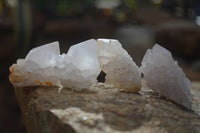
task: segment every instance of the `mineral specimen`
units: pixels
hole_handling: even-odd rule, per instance
[[[59,45],[58,42],[55,42],[38,47],[31,50],[28,54],[25,59],[19,59],[16,64],[12,65],[10,68],[10,72],[11,72],[9,77],[11,82],[15,87],[26,86],[34,86],[38,85],[53,86],[65,87],[74,88],[88,88],[92,84],[97,82],[96,78],[100,72],[99,63],[97,57],[97,47],[96,40],[92,39],[87,41],[86,41],[73,46],[69,49],[68,53],[60,55]]]
[[[176,61],[174,61],[170,52],[157,44],[152,49],[148,49],[143,59],[141,68],[138,67],[129,55],[126,50],[123,49],[119,41],[110,39],[100,39],[96,40],[92,39],[73,46],[71,46],[67,54],[60,55],[59,44],[56,42],[51,43],[32,49],[28,54],[25,59],[21,59],[17,60],[17,63],[11,66],[9,78],[11,82],[15,87],[30,86],[55,86],[80,89],[83,88],[89,88],[93,84],[97,82],[97,77],[102,69],[106,73],[105,82],[109,85],[114,85],[115,87],[127,92],[133,92],[135,93],[139,91],[141,87],[141,72],[144,76],[143,79],[146,83],[148,87],[173,101],[186,107],[191,108],[192,97],[189,89],[191,85],[191,83],[182,70],[178,65]]]
[[[106,81],[104,81],[108,84],[111,84],[115,86],[116,87],[128,92],[137,92],[140,90],[141,86],[141,78],[138,66],[135,63],[132,59],[128,54],[126,50],[123,49],[121,45],[117,40],[107,39],[99,39],[97,40],[98,58],[100,65],[101,69],[106,73],[106,78],[105,76]]]
[[[191,83],[182,70],[178,65],[176,61],[174,61],[170,52],[164,48],[157,44],[151,49],[148,49],[143,59],[141,68],[140,69],[144,76],[144,80],[145,80],[149,88],[158,93],[159,93],[164,96],[175,102],[184,106],[188,108],[191,108],[191,102],[192,98],[189,88],[190,90]]]

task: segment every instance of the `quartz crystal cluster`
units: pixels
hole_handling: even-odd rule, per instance
[[[11,73],[9,77],[13,85],[17,87],[24,86],[34,86],[38,85],[55,86],[73,88],[87,88],[91,86],[91,84],[96,83],[96,78],[100,72],[99,63],[97,57],[97,47],[96,40],[92,39],[87,41],[80,43],[71,47],[70,48],[67,54],[60,55],[60,51],[58,42],[55,42],[38,47],[31,50],[28,54],[25,59],[21,59],[17,60],[17,64],[12,65],[10,68]]]
[[[119,42],[120,41],[109,39],[98,39],[97,41],[98,53],[98,57],[101,69],[106,73],[105,81],[109,84],[113,84],[116,87],[128,92],[137,92],[140,90],[141,86],[141,78],[138,66],[135,63],[129,55],[126,50],[124,50]]]
[[[55,86],[80,89],[83,88],[89,88],[93,84],[97,82],[97,77],[102,69],[106,74],[105,81],[107,84],[111,84],[120,89],[127,92],[138,92],[141,87],[141,74],[143,74],[143,79],[149,88],[173,101],[186,107],[191,108],[192,97],[189,89],[191,85],[191,83],[182,70],[178,65],[176,61],[174,61],[170,52],[157,44],[152,49],[148,49],[144,57],[140,69],[134,62],[125,49],[123,49],[119,41],[110,39],[97,39],[97,41],[93,39],[72,46],[66,54],[60,54],[59,46],[58,42],[55,42],[32,49],[28,54],[25,59],[19,59],[16,64],[12,65],[10,68],[10,74],[9,78],[11,82],[15,87],[30,86],[35,86],[39,85],[46,86]]]
[[[174,61],[170,52],[164,48],[157,44],[156,43],[152,49],[148,49],[142,61],[142,65],[140,69],[144,76],[144,80],[145,80],[148,87],[154,91],[168,98],[173,101],[182,105],[188,108],[191,108],[191,105],[192,97],[189,89],[191,85],[191,83],[182,70],[178,65],[176,61]]]

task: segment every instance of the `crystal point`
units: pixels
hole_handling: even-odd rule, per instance
[[[128,54],[126,50],[124,50],[119,42],[119,41],[111,39],[98,39],[97,41],[98,53],[98,57],[101,69],[106,73],[106,80],[105,82],[109,84],[113,84],[116,87],[128,92],[137,92],[140,90],[141,84],[141,78],[138,66],[135,63],[132,59]]]
[[[168,50],[157,44],[155,45],[154,45],[152,49],[148,49],[142,61],[142,65],[140,69],[144,76],[144,80],[145,80],[149,88],[158,93],[159,93],[164,96],[175,102],[184,106],[188,108],[191,108],[191,104],[192,98],[189,88],[190,90],[191,83],[177,63],[173,58],[171,54]]]
[[[55,42],[54,42],[44,45],[37,47],[31,50],[30,51],[27,55],[25,59],[25,60],[29,60],[34,62],[40,65],[40,67],[46,67],[54,63],[54,58],[59,55],[60,55],[59,43],[57,41]]]

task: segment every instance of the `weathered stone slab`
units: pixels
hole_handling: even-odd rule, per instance
[[[169,133],[173,132],[182,133],[200,133],[200,85],[195,82],[191,91],[194,96],[193,101],[193,110],[188,110],[185,108],[157,95],[149,90],[142,89],[139,94],[121,92],[117,89],[103,84],[98,84],[88,89],[84,89],[79,91],[70,89],[64,89],[59,93],[57,87],[34,87],[16,88],[15,90],[18,101],[23,114],[28,133],[56,133],[54,132],[65,133],[81,133],[85,132],[90,133],[94,132],[101,133],[107,132],[111,133],[116,132],[120,133],[131,132],[142,133],[146,132],[151,133]]]

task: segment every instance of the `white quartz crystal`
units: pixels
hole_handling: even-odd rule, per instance
[[[141,87],[141,73],[143,73],[143,79],[149,88],[173,101],[186,107],[191,108],[192,97],[189,89],[191,85],[191,83],[182,70],[173,59],[170,52],[157,44],[152,49],[148,49],[143,59],[140,69],[138,67],[129,55],[126,50],[123,49],[119,41],[110,39],[100,39],[96,40],[92,39],[73,46],[71,46],[67,54],[60,55],[59,44],[56,42],[51,43],[32,49],[27,55],[25,59],[19,59],[16,64],[13,64],[10,68],[10,73],[9,78],[11,82],[15,87],[32,86],[36,86],[40,85],[45,86],[54,86],[80,89],[89,87],[93,84],[97,82],[97,77],[102,69],[106,73],[105,82],[114,86],[124,91],[131,92],[138,92]]]
[[[141,86],[141,78],[138,66],[135,63],[132,59],[128,54],[126,50],[123,49],[121,45],[117,40],[107,39],[98,39],[97,41],[98,53],[98,57],[101,69],[103,71],[106,73],[106,81],[104,81],[108,84],[112,84],[116,87],[128,92],[137,92],[140,90]]]
[[[176,61],[174,61],[170,52],[164,48],[157,44],[151,49],[148,49],[143,59],[141,68],[140,69],[144,76],[144,80],[146,81],[148,87],[154,91],[177,103],[182,105],[188,108],[191,108],[191,104],[192,98],[189,88],[190,90],[191,83],[182,70],[178,65]]]
[[[10,68],[10,77],[9,75],[10,80],[15,87],[28,86],[44,85],[49,86],[55,86],[73,88],[87,88],[97,81],[96,79],[100,71],[99,63],[97,57],[97,45],[96,40],[92,39],[73,46],[71,46],[67,54],[60,55],[59,45],[58,42],[55,42],[38,47],[31,50],[28,54],[25,59],[19,59],[16,64],[12,65]]]

